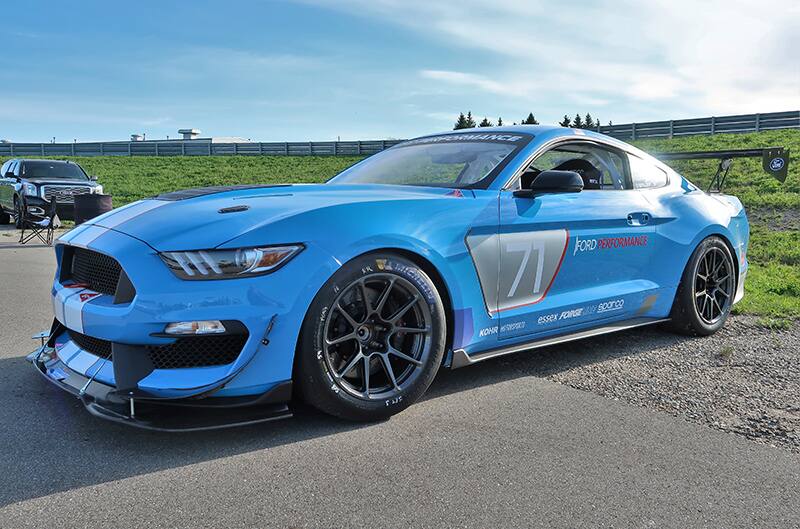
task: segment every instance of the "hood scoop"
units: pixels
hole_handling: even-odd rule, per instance
[[[218,210],[218,213],[222,214],[240,212],[246,211],[250,209],[250,206],[246,205],[239,205],[235,206],[225,207]]]

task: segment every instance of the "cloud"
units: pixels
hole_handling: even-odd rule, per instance
[[[800,108],[800,62],[796,54],[800,46],[800,3],[793,0],[762,0],[755,9],[747,0],[655,0],[644,2],[632,0],[604,0],[553,4],[544,0],[460,0],[456,2],[431,2],[427,0],[341,0],[335,4],[310,0],[314,4],[405,28],[444,47],[469,52],[474,58],[470,67],[464,68],[464,54],[453,54],[453,62],[443,59],[420,70],[420,76],[432,86],[435,82],[459,93],[487,94],[553,106],[559,100],[614,110],[615,117],[630,112],[628,119],[783,110]]]

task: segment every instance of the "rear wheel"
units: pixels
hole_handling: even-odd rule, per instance
[[[400,256],[389,253],[377,253],[359,257],[343,266],[323,287],[312,302],[305,320],[299,345],[296,377],[300,391],[307,402],[324,412],[350,420],[368,421],[383,419],[401,411],[420,398],[432,382],[441,363],[445,347],[445,316],[441,299],[431,279],[414,263]]]
[[[736,287],[735,268],[732,255],[728,247],[721,238],[714,236],[706,239],[697,247],[685,269],[680,286],[675,299],[671,315],[673,329],[680,333],[694,335],[710,335],[722,327],[730,314]]]

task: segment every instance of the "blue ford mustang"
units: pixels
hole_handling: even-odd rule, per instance
[[[708,335],[722,327],[734,303],[742,297],[747,265],[748,221],[738,198],[703,192],[669,167],[630,145],[593,132],[546,126],[518,126],[439,134],[407,141],[358,163],[323,184],[210,187],[173,192],[124,206],[73,229],[56,242],[58,266],[52,292],[54,323],[29,359],[48,380],[80,397],[90,412],[105,418],[147,428],[185,430],[241,424],[289,416],[289,400],[298,397],[325,412],[352,420],[376,420],[395,414],[421,398],[441,367],[457,368],[505,354],[599,334],[663,322],[680,332]]]

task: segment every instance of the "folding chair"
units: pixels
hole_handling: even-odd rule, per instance
[[[60,222],[57,216],[56,209],[56,199],[54,196],[48,204],[44,215],[37,215],[29,212],[26,204],[22,203],[22,226],[19,243],[25,244],[37,237],[43,243],[47,245],[52,245],[54,229],[60,226]]]

